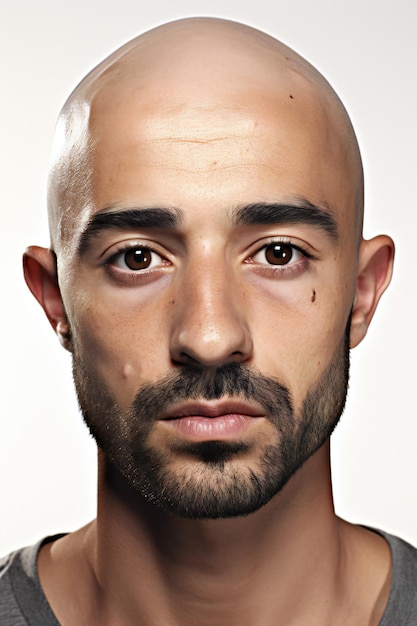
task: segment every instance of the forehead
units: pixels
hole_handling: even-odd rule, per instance
[[[197,88],[187,95],[167,89],[163,98],[159,90],[138,89],[126,99],[116,102],[106,93],[92,108],[89,129],[94,149],[93,187],[94,205],[98,211],[106,205],[133,201],[136,193],[146,196],[147,201],[184,205],[197,202],[227,204],[240,204],[268,198],[275,195],[305,197],[315,203],[340,204],[341,191],[346,192],[354,180],[349,143],[338,128],[331,102],[315,97],[314,90],[299,77],[291,82],[287,80],[279,89],[258,85],[235,87],[233,93],[204,93]]]
[[[358,202],[358,164],[351,133],[335,96],[290,60],[279,63],[264,58],[262,64],[256,56],[240,54],[222,64],[221,54],[211,59],[206,72],[201,72],[204,59],[183,56],[172,72],[168,63],[144,64],[144,68],[129,68],[129,58],[121,69],[112,67],[101,78],[100,88],[95,87],[89,103],[89,114],[84,123],[88,160],[77,169],[83,195],[77,206],[72,204],[66,231],[82,230],[92,215],[110,206],[178,206],[188,216],[202,210],[214,220],[214,211],[261,201],[278,202],[291,197],[304,198],[314,205],[332,207],[343,228],[351,229]]]

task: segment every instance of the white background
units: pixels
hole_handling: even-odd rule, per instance
[[[1,111],[0,122],[1,180],[1,285],[0,554],[33,541],[48,533],[73,530],[95,516],[95,450],[78,413],[71,381],[69,355],[60,348],[42,312],[25,287],[21,271],[21,252],[27,244],[48,245],[45,204],[47,167],[54,124],[63,101],[82,76],[113,49],[139,33],[167,20],[192,15],[215,15],[249,23],[283,40],[315,64],[335,87],[350,112],[362,148],[366,177],[366,237],[386,231],[397,241],[395,281],[383,299],[364,344],[353,351],[351,386],[347,408],[334,438],[333,453],[336,509],[345,518],[393,531],[417,544],[417,371],[415,360],[417,345],[416,243],[417,233],[416,179],[417,45],[417,3],[413,0],[258,0],[254,2],[235,0],[186,1],[80,0],[63,1],[51,0],[1,0]]]

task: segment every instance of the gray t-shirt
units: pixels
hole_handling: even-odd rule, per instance
[[[41,546],[57,538],[51,537],[33,546],[18,551],[0,560],[0,626],[60,626],[41,588],[37,570],[37,556]],[[410,545],[400,539],[379,531],[375,531],[385,537],[391,548],[393,562],[391,590],[388,603],[379,626],[417,626],[417,550]]]

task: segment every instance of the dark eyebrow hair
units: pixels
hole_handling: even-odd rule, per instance
[[[101,212],[94,215],[89,221],[85,229],[81,234],[78,246],[78,251],[79,255],[85,254],[91,244],[91,240],[107,230],[123,230],[139,228],[157,228],[172,229],[178,226],[182,220],[181,212],[176,209],[162,208],[132,208],[123,210],[110,210]]]
[[[296,204],[264,203],[265,202],[255,203],[237,208],[234,212],[234,222],[238,225],[279,224],[306,224],[325,231],[332,239],[337,240],[339,236],[337,224],[333,216],[328,212],[316,206],[305,200],[299,200]]]

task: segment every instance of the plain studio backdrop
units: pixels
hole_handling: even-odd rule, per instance
[[[44,535],[73,530],[95,517],[95,448],[79,415],[71,380],[70,356],[59,345],[43,313],[23,283],[20,254],[28,244],[48,245],[46,210],[46,181],[54,124],[65,98],[85,73],[119,45],[143,31],[176,18],[197,15],[218,16],[245,22],[277,37],[303,55],[324,74],[342,98],[352,118],[362,150],[366,181],[365,237],[386,232],[396,240],[397,254],[393,284],[384,296],[364,342],[352,352],[352,372],[347,407],[333,439],[332,452],[336,511],[346,519],[392,531],[417,544],[417,397],[416,354],[417,344],[416,216],[417,8],[416,0],[281,0],[203,0],[155,0],[146,3],[139,0],[1,1],[1,199],[2,203],[1,352],[0,491],[0,554],[35,541]]]

